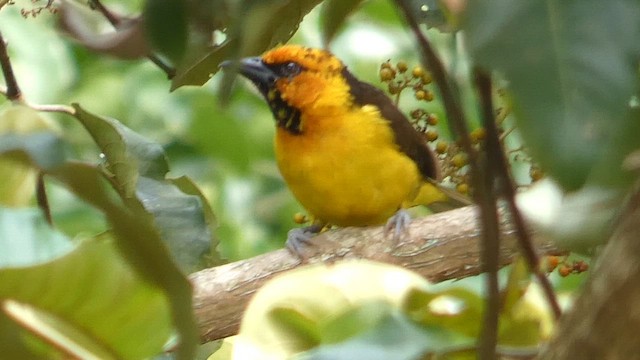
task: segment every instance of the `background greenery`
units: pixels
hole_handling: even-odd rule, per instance
[[[94,2],[53,2],[54,14],[44,1],[0,1],[0,28],[27,104],[75,104],[64,113],[39,112],[19,102],[0,98],[0,245],[0,350],[17,358],[83,357],[114,358],[150,358],[181,343],[177,357],[190,358],[198,342],[185,273],[281,248],[294,213],[302,210],[287,190],[273,161],[273,119],[262,101],[244,81],[232,86],[232,76],[209,76],[223,59],[256,54],[285,41],[314,46],[328,45],[360,78],[378,85],[378,66],[388,59],[418,63],[417,49],[393,2],[379,0],[361,1],[319,1],[199,1],[155,0],[126,2],[113,0],[104,3],[114,14],[146,16],[144,27],[134,20],[118,29],[120,35],[143,28],[147,37],[130,37],[123,47],[107,35],[113,30]],[[521,1],[470,2],[462,19],[456,10],[438,11],[443,2],[455,8],[455,1],[410,1],[420,22],[434,27],[426,31],[458,86],[471,127],[478,126],[477,103],[470,82],[470,62],[497,73],[497,84],[508,89],[503,105],[514,108],[508,120],[523,130],[509,141],[516,148],[522,135],[534,158],[567,195],[560,206],[547,211],[541,224],[560,244],[583,251],[603,242],[613,230],[611,225],[635,177],[620,164],[637,145],[637,66],[640,5],[633,1]],[[255,316],[257,324],[276,310],[278,318],[274,333],[286,328],[306,342],[307,358],[337,358],[336,351],[351,355],[371,343],[403,360],[421,352],[461,352],[448,358],[471,358],[478,328],[464,325],[481,323],[482,279],[431,286],[419,282],[406,290],[406,302],[392,305],[368,302],[361,307],[345,309],[329,323],[305,321],[296,308],[283,307],[268,296]],[[529,275],[517,266],[500,273],[508,302],[501,313],[501,346],[530,348],[548,336],[548,311],[525,295],[530,283]],[[449,323],[425,310],[440,295],[469,306]],[[37,175],[43,173],[54,227],[50,227],[35,204]],[[134,59],[150,48],[178,70],[173,79],[147,59]],[[396,330],[413,340],[412,354],[401,354],[398,343],[380,341]],[[450,136],[440,97],[425,106],[440,117],[440,136]],[[561,282],[553,275],[558,291],[574,290],[584,278],[577,275]],[[399,104],[404,111],[416,107],[417,101],[408,93]],[[517,180],[527,179],[527,162],[514,167]],[[444,30],[458,27],[466,31],[465,41]],[[421,341],[433,335],[445,335],[438,344]],[[63,333],[74,342],[54,337]],[[335,332],[336,326],[355,331]]]

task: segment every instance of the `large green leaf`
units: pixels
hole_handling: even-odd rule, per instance
[[[36,210],[12,210],[0,209],[0,246],[3,250],[0,271],[0,301],[3,311],[30,333],[42,338],[67,354],[90,354],[96,358],[112,359],[119,358],[142,359],[160,352],[171,332],[170,312],[166,298],[160,289],[141,280],[122,259],[108,234],[83,242],[73,250],[69,240],[47,226],[42,218],[38,219]],[[10,358],[23,358],[33,352],[38,353],[31,342],[25,342],[23,348],[14,348],[12,353],[6,353],[3,345],[3,356]],[[14,328],[12,332],[0,332],[0,345],[8,343],[18,329]],[[53,256],[60,255],[63,251],[68,253],[53,260]],[[9,256],[13,257],[10,262],[6,261]]]
[[[187,49],[188,31],[188,23],[187,12],[188,8],[186,0],[146,0],[144,11],[144,16],[146,32],[151,44],[156,51],[172,60],[173,64],[179,64],[183,58]]]
[[[190,63],[179,68],[177,74],[172,83],[172,90],[184,85],[201,85],[208,81],[218,70],[218,65],[224,60],[252,55],[258,55],[267,50],[290,39],[297,29],[304,16],[312,10],[322,0],[247,0],[234,2],[231,13],[235,15],[226,19],[236,20],[226,24],[220,24],[219,30],[225,32],[226,40],[212,48]],[[232,76],[224,76],[223,81],[223,88],[228,89]]]
[[[187,178],[177,180],[164,178],[169,169],[165,153],[161,146],[143,137],[114,119],[100,117],[90,113],[75,105],[77,117],[93,137],[106,158],[106,168],[112,175],[113,183],[130,206],[141,206],[154,217],[155,225],[178,263],[185,272],[193,272],[209,264],[220,263],[220,258],[214,250],[217,243],[213,236],[213,225],[214,219],[205,198]]]
[[[640,5],[637,1],[627,0],[598,1],[594,0],[524,0],[520,1],[499,0],[495,1],[472,1],[468,3],[464,24],[470,53],[479,66],[489,70],[498,70],[507,78],[519,129],[534,157],[566,190],[575,190],[585,183],[596,165],[605,167],[610,179],[598,181],[624,183],[627,175],[621,172],[620,163],[613,163],[604,157],[609,147],[615,147],[637,133],[631,131],[634,123],[628,115],[630,99],[637,89],[637,63],[640,45],[637,40],[640,36]]]
[[[177,352],[178,359],[192,359],[198,341],[198,335],[192,308],[192,289],[189,282],[173,261],[162,241],[151,216],[140,206],[133,204],[126,206],[114,196],[111,186],[105,180],[104,173],[94,166],[78,163],[69,163],[52,170],[47,173],[80,198],[103,212],[111,226],[116,245],[126,261],[143,280],[162,290],[168,299],[173,322],[179,337],[180,342]]]
[[[336,344],[322,345],[299,356],[300,359],[327,360],[349,360],[353,359],[384,360],[414,360],[427,353],[435,354],[454,350],[462,346],[468,346],[473,344],[475,340],[460,335],[441,328],[430,328],[418,326],[398,311],[389,311],[386,315],[365,332],[346,341]]]

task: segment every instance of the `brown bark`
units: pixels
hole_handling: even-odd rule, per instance
[[[386,236],[381,227],[359,228],[347,228],[326,232],[314,238],[306,253],[308,263],[337,261],[344,258],[363,258],[402,266],[417,272],[434,282],[480,274],[480,229],[476,207],[470,206],[463,208],[418,219],[411,223],[408,234],[395,244],[391,236]],[[191,280],[194,286],[194,306],[203,342],[218,339],[237,333],[242,314],[252,295],[268,280],[273,276],[301,265],[301,261],[285,250],[279,250],[256,257],[200,271],[191,275]],[[501,220],[502,242],[500,264],[505,265],[512,262],[518,251],[514,231],[508,219],[504,216]],[[558,253],[557,249],[546,239],[534,235],[534,245],[540,254]]]

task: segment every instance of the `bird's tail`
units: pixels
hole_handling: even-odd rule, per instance
[[[406,207],[411,207],[419,205],[424,205],[434,212],[442,212],[474,204],[473,203],[470,198],[429,179],[423,184],[414,200],[408,203]]]

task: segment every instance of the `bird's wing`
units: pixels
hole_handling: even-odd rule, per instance
[[[395,105],[389,97],[379,89],[370,84],[361,81],[356,78],[345,67],[342,72],[343,77],[345,78],[350,88],[350,92],[353,97],[354,103],[358,105],[373,105],[378,108],[383,118],[388,121],[400,150],[412,159],[417,165],[422,176],[436,180],[440,180],[440,171],[438,163],[433,152],[428,146],[422,136],[415,130],[413,126],[399,109]]]

